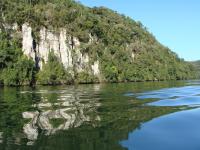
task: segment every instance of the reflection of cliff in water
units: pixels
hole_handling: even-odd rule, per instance
[[[0,132],[0,144],[3,143],[3,138],[2,140],[3,136],[3,132]]]
[[[84,123],[89,124],[93,126],[96,126],[98,121],[100,121],[100,117],[98,116],[96,108],[97,109],[100,105],[99,101],[98,103],[98,98],[88,99],[90,95],[86,90],[84,94],[80,92],[76,92],[64,91],[44,91],[42,90],[37,92],[41,94],[42,101],[37,104],[32,105],[37,110],[35,111],[31,111],[23,112],[22,116],[23,116],[24,119],[31,119],[29,122],[24,125],[23,130],[26,136],[29,141],[27,144],[32,145],[35,140],[37,140],[39,132],[41,129],[45,134],[46,135],[52,135],[56,133],[57,131],[62,130],[67,130],[70,128],[74,128],[78,127]],[[51,96],[50,100],[48,99],[49,95],[49,93],[55,96]],[[96,86],[95,90],[99,89]],[[52,99],[52,97],[54,98],[56,99]],[[95,93],[92,94],[95,95]]]
[[[37,140],[32,147],[32,149],[38,149],[61,150],[66,150],[64,149],[76,150],[121,150],[125,149],[118,143],[123,139],[127,139],[129,132],[140,127],[141,124],[152,119],[175,111],[175,109],[169,108],[159,108],[151,107],[131,108],[127,106],[127,110],[123,110],[124,113],[122,113],[122,109],[119,109],[118,112],[114,112],[114,108],[109,107],[113,113],[111,114],[107,114],[101,113],[101,121],[95,128],[87,125],[84,125],[80,127],[74,128],[60,132],[58,132],[52,136],[45,136],[43,133],[40,138],[42,140]]]
[[[36,140],[42,135],[48,136],[49,135],[54,135],[58,131],[67,130],[70,128],[75,128],[80,126],[84,124],[88,124],[90,126],[96,126],[100,120],[100,118],[97,113],[97,108],[100,106],[98,93],[101,85],[93,85],[86,88],[78,88],[73,86],[65,88],[61,87],[45,87],[45,90],[41,89],[33,89],[17,90],[14,88],[6,88],[0,91],[0,149],[6,149],[11,146],[13,150],[22,145],[33,145]]]
[[[74,150],[113,150],[121,150],[123,149],[119,143],[123,139],[127,139],[129,132],[139,128],[143,123],[160,116],[180,110],[174,107],[161,107],[147,106],[143,104],[150,102],[146,100],[141,101],[133,99],[135,97],[127,97],[123,95],[124,91],[128,91],[130,87],[125,88],[124,84],[110,84],[100,88],[99,85],[90,85],[75,87],[73,86],[65,88],[61,87],[43,87],[39,89],[17,90],[15,89],[0,93],[0,130],[1,134],[0,141],[0,150],[9,149],[34,149],[63,150],[67,149]]]

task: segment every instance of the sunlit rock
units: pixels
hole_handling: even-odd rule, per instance
[[[41,27],[40,31],[38,33],[34,33],[38,36],[37,39],[34,39],[33,35],[33,30],[29,24],[25,22],[22,26],[22,47],[24,54],[33,59],[40,68],[41,70],[43,67],[43,63],[47,63],[48,61],[48,56],[50,51],[53,51],[55,55],[59,58],[63,65],[69,72],[69,73],[73,74],[73,69],[74,69],[78,72],[86,71],[89,67],[94,75],[98,75],[100,73],[99,68],[99,62],[97,61],[92,65],[90,65],[90,59],[88,54],[86,53],[82,53],[80,48],[81,44],[81,43],[78,38],[74,37],[71,35],[67,34],[67,33],[66,29],[62,28],[55,30],[50,30],[44,27]],[[88,44],[90,44],[98,40],[90,35],[89,34],[90,38]]]
[[[99,75],[100,74],[99,65],[99,61],[95,61],[93,65],[91,67],[94,75]]]
[[[61,29],[60,34],[59,40],[60,42],[60,54],[61,60],[63,64],[66,69],[68,68],[72,68],[73,66],[72,62],[73,60],[72,56],[71,45],[69,44],[70,38],[71,37],[67,36],[66,29]]]
[[[22,49],[25,55],[26,55],[31,58],[33,58],[34,61],[35,59],[35,55],[33,43],[32,30],[32,28],[26,23],[22,25],[22,38],[23,36],[22,44]]]

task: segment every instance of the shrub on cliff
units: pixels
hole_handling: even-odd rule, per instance
[[[51,51],[48,56],[48,62],[44,64],[42,70],[40,70],[37,76],[37,80],[38,84],[47,85],[65,84],[69,84],[73,82],[73,80],[71,74],[66,71],[66,70],[58,58],[54,53],[55,52]]]
[[[96,76],[89,73],[85,71],[81,71],[83,72],[79,72],[77,75],[76,82],[79,83],[83,83],[81,84],[88,83],[98,83],[99,81],[99,80]]]
[[[9,34],[5,32],[1,32],[0,35],[0,78],[0,82],[5,85],[10,85],[14,86],[21,85],[25,85],[32,84],[34,79],[35,71],[35,64],[32,59],[29,59],[25,56],[23,54],[22,49],[21,51],[19,40],[15,38],[11,38]]]

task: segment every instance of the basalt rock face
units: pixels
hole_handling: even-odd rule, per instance
[[[82,53],[81,50],[80,46],[81,44],[78,38],[72,36],[68,34],[67,35],[66,29],[62,28],[61,28],[56,31],[49,30],[45,27],[41,27],[41,28],[38,34],[39,34],[39,39],[34,39],[33,34],[32,28],[30,27],[28,23],[26,23],[22,25],[22,49],[24,54],[35,61],[37,68],[38,66],[41,70],[43,64],[48,62],[48,56],[50,51],[53,51],[54,53],[59,59],[62,63],[66,69],[71,71],[75,70],[78,72],[87,71],[84,69],[88,68],[90,69],[90,73],[95,75],[99,75],[100,74],[99,65],[99,61],[96,61],[92,63],[90,63],[90,59],[87,53]],[[91,38],[88,44],[89,44],[93,42],[93,38],[91,36]]]

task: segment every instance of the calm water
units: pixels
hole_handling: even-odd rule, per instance
[[[160,82],[111,84],[95,85],[64,86],[52,87],[38,87],[33,89],[28,87],[18,88],[4,88],[0,89],[0,150],[22,150],[20,149],[31,150],[170,150],[200,150],[200,81],[179,81],[177,82]]]

